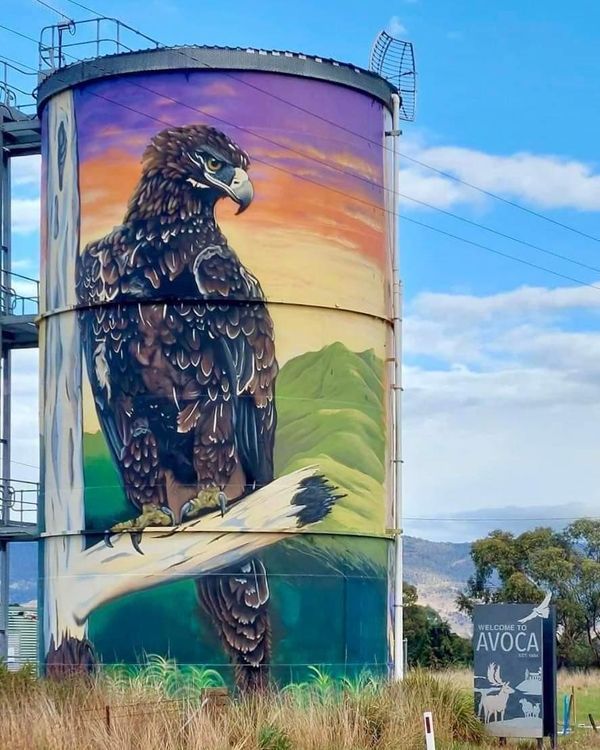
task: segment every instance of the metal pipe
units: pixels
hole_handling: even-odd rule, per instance
[[[0,542],[0,590],[1,594],[0,607],[0,657],[5,663],[8,656],[8,628],[9,606],[8,591],[9,593],[9,559],[8,544],[3,538]]]
[[[10,159],[4,151],[3,119],[0,114],[0,245],[2,249],[0,259],[0,269],[2,273],[2,284],[6,282],[6,270],[10,268],[11,216]],[[1,430],[2,446],[2,467],[10,469],[10,398],[9,394],[10,382],[10,361],[3,334],[0,327],[0,341],[2,376]],[[3,538],[0,542],[0,659],[6,661],[8,654],[8,615],[9,593],[9,546]],[[7,526],[10,518],[10,511],[7,499],[8,482],[5,478],[2,483],[2,502],[0,526]],[[6,312],[7,291],[2,293],[2,305]],[[9,473],[3,471],[3,476],[8,477]]]
[[[7,526],[10,521],[10,507],[9,503],[11,464],[11,353],[6,342],[2,338],[2,423],[1,427],[2,447],[2,484],[3,512],[2,523]]]
[[[3,502],[3,522],[6,526],[10,519],[10,513],[7,501],[10,483],[11,469],[11,445],[11,362],[10,345],[6,340],[0,328],[0,335],[2,375],[2,405],[1,409],[2,421],[0,429],[2,441],[2,457],[1,468],[3,480],[2,488]],[[11,158],[6,158],[3,170],[3,189],[4,203],[3,210],[4,216],[3,241],[4,251],[2,259],[3,301],[3,310],[6,315],[10,315],[11,309],[11,301],[10,277],[12,261],[11,254]]]
[[[393,140],[393,174],[392,178],[393,194],[393,244],[392,272],[393,286],[392,302],[394,347],[393,418],[394,442],[393,446],[394,490],[394,551],[395,555],[394,576],[394,655],[393,676],[395,680],[402,680],[404,675],[404,653],[403,604],[403,555],[402,532],[402,427],[401,423],[402,409],[402,292],[399,265],[398,220],[396,214],[398,203],[399,182],[398,161],[398,139],[400,135],[400,98],[398,94],[392,94],[392,130],[390,134]]]

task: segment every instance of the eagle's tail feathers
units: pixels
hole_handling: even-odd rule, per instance
[[[237,687],[243,691],[261,690],[267,688],[271,647],[270,625],[268,608],[269,589],[266,571],[260,560],[252,559],[235,568],[230,568],[215,575],[205,576],[197,580],[200,603],[210,615],[225,649],[234,667]]]

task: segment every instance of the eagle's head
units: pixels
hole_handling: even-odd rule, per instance
[[[253,199],[253,187],[247,173],[249,162],[247,154],[223,133],[207,125],[191,125],[165,129],[153,137],[143,156],[143,176],[166,178],[173,191],[188,198],[197,199],[203,206],[210,207],[220,198],[229,197],[239,205],[238,214],[245,210]]]

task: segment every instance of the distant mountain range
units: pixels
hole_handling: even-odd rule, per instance
[[[558,505],[509,505],[497,507],[483,507],[451,513],[439,512],[434,519],[428,518],[420,521],[413,518],[405,520],[404,529],[407,534],[420,538],[424,537],[437,542],[467,542],[484,537],[491,531],[499,528],[517,535],[537,526],[548,526],[559,531],[577,518],[588,517],[598,517],[598,507],[593,505],[582,503],[570,503]]]
[[[473,564],[470,557],[470,543],[435,542],[405,535],[403,548],[404,554],[404,580],[417,587],[419,604],[430,606],[449,622],[453,630],[461,635],[468,635],[470,631],[470,619],[458,611],[456,604],[456,597],[474,571]]]

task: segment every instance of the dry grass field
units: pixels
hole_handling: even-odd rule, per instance
[[[438,750],[467,750],[498,747],[497,741],[487,739],[473,713],[469,671],[436,673],[412,671],[402,685],[377,684],[368,679],[334,684],[326,675],[318,674],[313,682],[251,700],[233,700],[223,707],[213,707],[196,691],[173,694],[162,679],[106,677],[90,681],[77,680],[57,683],[35,679],[31,674],[0,674],[0,747],[18,750],[278,750],[423,750],[422,712],[433,711]],[[559,742],[567,750],[600,749],[600,736],[583,729]],[[574,683],[577,690],[600,696],[599,676],[567,675],[561,679],[561,690]],[[531,742],[508,744],[521,750],[535,747]]]

